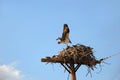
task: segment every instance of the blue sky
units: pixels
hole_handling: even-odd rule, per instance
[[[120,38],[120,0],[64,0],[28,0],[1,0],[0,3],[0,70],[4,71],[3,75],[8,75],[4,70],[8,70],[10,74],[14,72],[16,73],[18,78],[13,74],[12,76],[15,76],[10,79],[13,80],[48,80],[66,80],[68,76],[67,72],[64,73],[64,70],[60,64],[47,64],[40,62],[40,59],[45,57],[47,56],[51,56],[60,53],[58,52],[67,46],[63,45],[58,45],[56,39],[59,36],[61,36],[63,25],[65,23],[67,23],[70,29],[70,38],[72,42],[72,44],[76,44],[78,43],[93,47],[94,49],[94,54],[98,59],[120,52],[120,42],[119,44]],[[92,72],[92,79],[89,74],[86,78],[87,68],[86,66],[81,66],[77,73],[77,80],[113,80],[120,80],[120,67],[119,60],[120,55],[114,57],[107,60],[106,62],[111,63],[110,65],[103,64],[102,71],[98,74],[100,67],[99,67]],[[5,80],[3,77],[1,79]]]

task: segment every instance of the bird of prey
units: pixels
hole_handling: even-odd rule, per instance
[[[62,37],[59,37],[55,40],[59,40],[58,44],[65,44],[72,43],[69,38],[69,32],[70,32],[69,28],[67,24],[64,24],[63,29]]]

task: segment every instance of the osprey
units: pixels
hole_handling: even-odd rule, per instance
[[[61,40],[57,43],[60,44],[65,44],[72,43],[69,38],[69,32],[70,32],[69,28],[67,24],[64,24],[63,29],[62,37],[59,37],[55,40]]]

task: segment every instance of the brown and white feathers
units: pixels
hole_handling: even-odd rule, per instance
[[[68,25],[66,24],[64,24],[63,29],[62,37],[59,37],[55,40],[61,40],[57,43],[60,44],[66,44],[71,43],[70,38],[69,40],[69,35],[70,31]]]

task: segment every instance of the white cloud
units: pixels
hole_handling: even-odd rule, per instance
[[[0,65],[0,80],[25,80],[23,79],[24,77],[19,70],[15,69],[15,67],[10,65]]]

